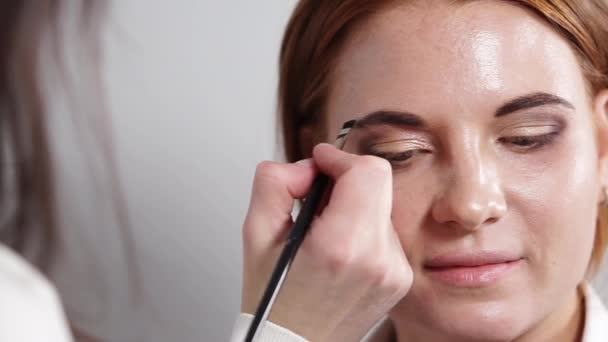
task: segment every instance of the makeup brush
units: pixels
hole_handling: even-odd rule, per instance
[[[272,308],[274,302],[287,275],[289,269],[294,258],[310,227],[314,214],[318,211],[319,207],[330,184],[330,177],[320,173],[316,178],[309,192],[304,201],[295,221],[294,225],[289,235],[285,246],[275,266],[263,296],[258,306],[245,339],[246,342],[252,342],[259,336],[265,322]],[[356,124],[356,120],[351,120],[343,124],[334,144],[337,148],[342,149],[345,143],[347,135]]]

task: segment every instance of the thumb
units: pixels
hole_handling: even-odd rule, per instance
[[[296,163],[288,164],[266,161],[259,164],[256,170],[248,213],[243,228],[243,240],[246,248],[252,248],[257,251],[267,250],[273,246],[282,243],[286,234],[292,223],[291,214],[295,199],[304,197],[311,186],[316,174],[316,169],[309,158]]]

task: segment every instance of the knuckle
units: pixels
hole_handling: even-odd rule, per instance
[[[391,294],[397,294],[399,295],[403,293],[406,288],[404,282],[403,282],[401,277],[392,275],[390,276],[386,276],[383,280],[383,287]]]
[[[397,295],[398,297],[402,297],[406,295],[410,288],[413,280],[413,275],[411,271],[408,267],[404,265],[403,267],[399,267],[393,278],[393,280],[389,283],[387,288],[393,293]]]
[[[397,277],[395,281],[391,283],[388,289],[397,297],[400,298],[404,297],[409,291],[411,284],[411,277]]]
[[[255,174],[256,178],[267,177],[271,177],[273,178],[278,177],[280,171],[280,167],[279,163],[271,161],[263,161],[257,164]]]
[[[372,287],[378,287],[383,288],[389,285],[391,279],[390,274],[388,271],[389,267],[387,262],[373,258],[375,259],[364,264],[364,272],[371,283]]]
[[[316,217],[312,222],[310,231],[302,247],[307,255],[313,260],[316,265],[330,274],[336,275],[345,273],[353,263],[356,254],[350,239],[346,238],[336,243],[330,234],[328,234],[327,223],[323,221],[321,217]]]
[[[342,274],[347,272],[347,271],[353,263],[354,255],[353,249],[347,245],[336,246],[328,243],[318,246],[318,255],[324,268],[331,274]]]
[[[285,174],[285,164],[272,161],[262,161],[257,165],[254,180],[254,192],[260,194],[267,193],[267,190],[284,187],[287,180]]]

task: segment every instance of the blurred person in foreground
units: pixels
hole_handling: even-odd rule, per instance
[[[0,233],[0,341],[23,342],[45,342],[94,341],[67,320],[55,287],[46,279],[52,268],[59,241],[54,168],[48,129],[49,117],[49,99],[44,96],[43,73],[53,68],[62,72],[63,60],[50,61],[53,57],[61,59],[56,52],[60,50],[62,16],[66,8],[79,8],[76,18],[87,55],[95,57],[99,42],[93,37],[98,33],[96,25],[102,1],[86,0],[71,1],[63,0],[7,0],[0,3],[0,137],[2,141],[0,177],[0,206],[2,215]]]

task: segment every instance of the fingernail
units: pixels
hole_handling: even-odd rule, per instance
[[[309,167],[313,165],[313,162],[312,158],[306,158],[308,159],[303,159],[296,162],[296,164]]]

